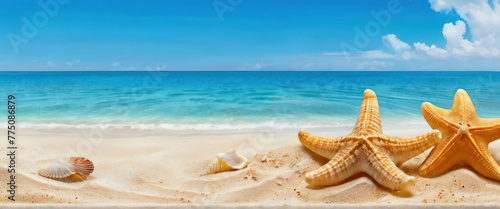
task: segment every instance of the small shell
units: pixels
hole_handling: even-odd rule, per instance
[[[202,175],[204,175],[230,170],[237,170],[245,168],[248,164],[248,160],[240,154],[236,153],[234,148],[232,148],[223,153],[219,153],[215,159],[211,162],[209,166]]]
[[[93,163],[89,160],[85,158],[81,157],[71,157],[64,160],[58,158],[54,159],[48,167],[42,168],[38,170],[39,175],[44,177],[49,178],[56,180],[63,181],[72,182],[85,180],[87,176],[88,176],[93,172],[94,168]]]

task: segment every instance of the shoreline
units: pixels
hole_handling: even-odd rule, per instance
[[[353,115],[352,117],[346,118],[325,117],[309,119],[293,120],[281,120],[281,118],[277,118],[247,121],[228,121],[216,122],[212,121],[194,122],[185,122],[181,121],[171,122],[147,122],[135,121],[97,122],[74,121],[68,122],[20,122],[18,127],[23,129],[40,130],[69,129],[113,129],[132,130],[155,131],[233,131],[256,131],[264,129],[283,130],[317,129],[346,128],[352,128],[355,124],[357,115]],[[416,118],[407,118],[403,119],[393,118],[382,118],[382,124],[390,129],[403,125],[419,127],[428,126],[423,117],[420,116]]]
[[[34,133],[38,132],[43,133],[78,133],[84,130],[99,130],[103,132],[108,132],[112,135],[118,132],[131,132],[135,133],[139,132],[143,133],[163,135],[176,134],[176,135],[189,133],[200,134],[233,134],[248,133],[248,134],[264,132],[270,132],[282,134],[297,134],[301,129],[322,132],[342,132],[346,134],[350,133],[355,124],[354,121],[353,123],[332,125],[328,124],[319,126],[315,125],[294,126],[290,127],[277,127],[269,126],[271,127],[232,128],[234,127],[223,128],[229,124],[209,124],[215,127],[219,125],[223,127],[200,129],[181,129],[159,128],[147,128],[143,129],[128,125],[97,124],[91,125],[86,124],[78,125],[70,125],[59,127],[56,125],[65,125],[51,123],[47,124],[41,123],[36,128],[31,125],[27,126],[21,122],[19,126],[19,131],[25,131],[29,133]],[[405,133],[408,130],[426,130],[430,131],[431,129],[424,119],[420,121],[415,120],[407,121],[396,121],[392,120],[389,122],[383,120],[382,125],[384,131]]]

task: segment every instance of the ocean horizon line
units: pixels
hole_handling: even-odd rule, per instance
[[[146,70],[0,70],[0,72],[152,72],[150,71],[159,72],[500,72],[500,70],[372,70],[374,71],[368,70],[309,70],[267,70],[263,71],[257,70],[150,70],[144,69]]]

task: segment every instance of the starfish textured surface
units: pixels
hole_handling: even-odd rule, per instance
[[[452,107],[450,110],[439,108],[427,102],[422,104],[422,114],[430,126],[441,131],[444,139],[439,141],[419,169],[420,175],[424,177],[434,177],[444,173],[454,166],[463,163],[468,165],[481,174],[491,179],[500,180],[500,168],[488,151],[488,144],[496,139],[500,138],[500,119],[484,119],[479,117],[469,96],[464,90],[459,89],[455,95]]]
[[[400,164],[434,146],[441,137],[440,132],[436,130],[420,136],[412,137],[397,137],[384,135],[382,132],[380,115],[378,103],[375,93],[371,90],[365,90],[357,121],[353,131],[349,135],[336,138],[330,138],[314,136],[303,130],[300,131],[298,135],[300,142],[306,147],[316,153],[331,160],[320,168],[309,173],[305,177],[307,183],[317,186],[327,186],[336,184],[357,173],[364,172],[374,178],[380,185],[393,190],[403,190],[415,184],[415,178],[406,174],[395,165]]]

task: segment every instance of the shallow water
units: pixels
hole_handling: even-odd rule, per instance
[[[7,95],[15,94],[17,103],[17,120],[24,127],[82,127],[128,127],[140,129],[209,129],[297,128],[343,126],[352,126],[356,119],[363,92],[367,88],[374,90],[378,96],[383,122],[389,124],[409,123],[426,124],[420,112],[420,105],[426,101],[444,108],[450,108],[456,90],[462,88],[468,92],[476,106],[478,113],[481,117],[500,117],[500,73],[496,72],[174,72],[142,71],[140,72],[0,72],[0,81],[7,87],[0,90],[2,99],[5,105]],[[6,111],[2,111],[1,116],[6,117]]]

